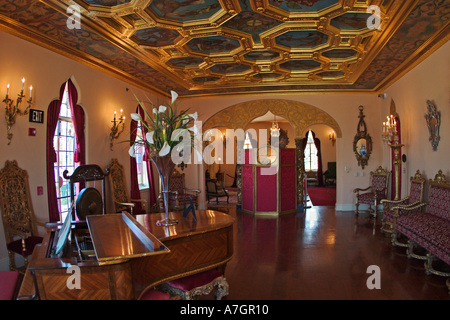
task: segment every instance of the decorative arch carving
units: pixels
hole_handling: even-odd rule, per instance
[[[295,138],[303,138],[306,129],[310,126],[316,124],[323,124],[332,128],[336,133],[336,137],[342,137],[342,132],[337,122],[327,113],[320,109],[305,103],[290,100],[270,99],[265,99],[261,100],[254,100],[237,104],[224,109],[218,112],[208,119],[203,125],[204,132],[208,129],[216,127],[226,127],[232,129],[245,129],[250,122],[254,119],[265,114],[269,111],[275,115],[286,119],[293,128],[295,133]]]

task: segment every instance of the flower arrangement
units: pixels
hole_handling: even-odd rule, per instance
[[[143,102],[136,98],[144,111],[145,115],[141,115],[137,113],[132,113],[131,118],[136,121],[140,121],[142,127],[145,127],[147,133],[142,138],[136,140],[129,150],[130,156],[135,157],[135,151],[134,144],[140,144],[146,146],[148,149],[150,157],[165,156],[169,154],[176,146],[182,142],[186,143],[185,139],[186,135],[190,131],[194,132],[194,127],[190,125],[197,120],[198,116],[197,112],[188,115],[188,110],[178,111],[175,103],[178,96],[177,92],[171,91],[171,102],[167,107],[161,104],[158,108],[150,101],[148,101],[152,107],[152,111],[150,114],[146,109]],[[191,139],[193,134],[189,134]],[[184,138],[180,141],[180,137]]]

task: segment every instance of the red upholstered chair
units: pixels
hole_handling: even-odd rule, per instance
[[[419,170],[417,170],[416,174],[410,178],[410,189],[409,196],[399,200],[389,200],[385,199],[380,201],[383,205],[382,225],[381,230],[388,233],[392,232],[392,225],[394,218],[394,213],[396,210],[399,216],[405,211],[405,209],[423,202],[424,192],[425,178],[421,175]],[[387,222],[390,226],[387,230],[386,226]]]
[[[370,187],[363,189],[357,188],[352,191],[356,194],[356,200],[355,207],[356,214],[359,214],[359,204],[365,204],[369,205],[369,213],[376,217],[378,210],[378,206],[380,203],[380,201],[387,198],[388,186],[390,172],[385,171],[380,165],[376,170],[370,173]],[[363,191],[367,191],[368,192],[359,193]]]
[[[18,272],[14,271],[0,271],[0,300],[13,300],[16,298],[18,290],[19,284],[19,278],[20,276]]]
[[[169,206],[176,210],[189,206],[191,199],[196,208],[198,204],[197,201],[200,190],[196,189],[185,189],[185,174],[181,173],[176,170],[174,170],[169,183]]]
[[[206,295],[210,293],[214,290],[215,296],[217,300],[220,300],[229,293],[229,286],[222,272],[216,269],[212,269],[182,278],[169,281],[159,286],[159,289],[169,294],[169,295],[179,297],[184,300],[193,300],[197,298],[201,295]]]
[[[169,294],[166,293],[158,290],[156,290],[153,288],[151,288],[144,292],[139,299],[140,300],[170,300],[170,298]]]
[[[10,270],[18,270],[15,263],[15,253],[23,256],[25,263],[25,268],[28,263],[27,257],[32,254],[35,245],[41,243],[43,238],[38,236],[36,227],[37,225],[34,214],[29,190],[28,175],[26,171],[19,168],[16,161],[5,161],[5,166],[0,172],[0,211],[1,211],[9,259]]]

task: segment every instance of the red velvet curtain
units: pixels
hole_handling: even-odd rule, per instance
[[[78,94],[76,88],[70,78],[67,82],[68,88],[69,104],[71,109],[73,125],[75,131],[76,145],[74,157],[74,162],[79,162],[81,166],[85,164],[85,138],[84,134],[85,122],[85,117],[83,108],[80,105],[76,104],[78,100]]]
[[[315,133],[312,131],[311,131],[314,141],[314,143],[317,149],[318,167],[318,174],[317,172],[318,178],[318,184],[319,186],[323,186],[323,174],[322,163],[321,150],[321,146],[320,139],[315,137]]]
[[[47,111],[47,123],[46,146],[46,155],[47,177],[47,191],[48,197],[49,217],[49,221],[52,222],[60,221],[59,212],[57,203],[57,199],[55,183],[54,164],[57,160],[56,153],[53,146],[53,140],[58,120],[61,105],[62,97],[66,83],[61,87],[62,93],[60,93],[60,99],[52,101],[49,105]]]
[[[391,199],[394,199],[395,195],[396,178],[395,177],[395,167],[394,163],[395,155],[394,149],[391,148],[392,165],[391,172],[391,182],[392,180],[391,187]],[[401,136],[400,123],[400,119],[397,117],[395,117],[396,127],[397,127],[398,139],[398,143],[401,144]],[[401,175],[402,171],[400,168],[399,173],[399,182],[400,180],[399,187],[399,197],[401,197],[401,180],[402,182]],[[400,159],[402,155],[401,149],[400,147],[399,154]]]

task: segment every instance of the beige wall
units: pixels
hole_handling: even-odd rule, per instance
[[[450,155],[449,133],[449,54],[450,47],[448,43],[393,85],[387,90],[388,98],[384,101],[375,94],[292,94],[206,97],[185,99],[181,105],[199,112],[200,120],[205,121],[219,110],[246,101],[262,99],[284,99],[303,102],[323,110],[336,120],[342,131],[342,137],[337,139],[335,150],[337,164],[337,210],[352,210],[354,199],[352,191],[355,187],[367,187],[369,179],[369,172],[382,164],[386,167],[388,163],[386,150],[381,141],[381,124],[388,112],[390,97],[394,98],[401,118],[408,159],[406,171],[409,177],[418,167],[424,170],[429,178],[434,175],[440,167],[449,176],[448,160]],[[122,108],[127,116],[135,110],[137,104],[131,91],[143,98],[143,92],[139,89],[94,69],[0,31],[0,40],[8,50],[1,50],[0,95],[6,95],[6,84],[11,83],[10,95],[17,95],[21,77],[26,77],[26,87],[33,84],[34,109],[45,110],[44,124],[29,123],[26,116],[19,117],[12,129],[13,137],[11,145],[7,145],[5,121],[0,119],[0,167],[7,160],[17,160],[20,167],[28,170],[33,207],[38,219],[45,222],[48,218],[45,148],[47,107],[52,100],[58,97],[61,84],[72,76],[79,93],[79,103],[84,107],[86,114],[87,163],[95,163],[104,168],[115,156],[129,173],[128,144],[115,144],[113,151],[109,150],[109,130],[114,110]],[[363,105],[369,132],[373,139],[374,149],[368,165],[363,171],[358,165],[352,149],[353,138],[356,133],[359,105]],[[426,99],[434,100],[442,114],[441,139],[438,151],[432,153],[425,122]],[[190,164],[185,170],[188,187],[204,189],[202,177],[205,167]],[[8,265],[4,237],[0,235],[0,269],[6,269]],[[127,140],[129,133],[129,121],[127,127],[119,140]],[[44,186],[44,196],[37,196],[37,186]],[[37,134],[33,137],[28,136],[29,127],[36,128]],[[145,93],[152,99],[158,98],[154,93]],[[350,167],[349,173],[344,171],[344,167]],[[323,144],[329,144],[328,140],[324,138]],[[295,137],[289,137],[292,143]]]
[[[407,162],[402,166],[403,178],[403,185],[408,187],[402,189],[404,196],[409,189],[409,179],[418,169],[429,179],[433,179],[436,173],[441,169],[449,181],[450,179],[450,104],[450,42],[448,42],[386,90],[387,98],[383,102],[382,108],[387,116],[391,100],[393,99],[400,117],[402,133],[402,142],[405,146],[402,151],[407,155]],[[441,113],[440,141],[437,151],[433,151],[429,138],[428,128],[424,117],[427,112],[427,100],[433,101]]]

